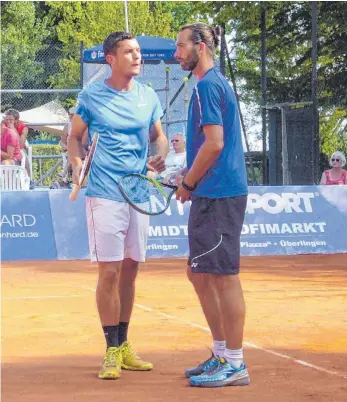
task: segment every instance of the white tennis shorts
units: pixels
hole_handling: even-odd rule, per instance
[[[92,262],[104,262],[121,261],[125,258],[130,258],[135,261],[141,262],[145,261],[146,250],[149,227],[149,216],[141,214],[133,209],[128,203],[93,197],[87,197],[86,202],[86,207],[90,254]]]

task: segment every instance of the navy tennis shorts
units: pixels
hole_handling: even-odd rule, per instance
[[[239,273],[240,259],[240,237],[246,209],[247,199],[246,195],[233,197],[213,199],[202,197],[193,197],[188,224],[188,231],[190,254],[188,262],[193,273],[206,273],[224,275],[235,275]]]

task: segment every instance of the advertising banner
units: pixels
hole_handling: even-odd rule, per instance
[[[250,189],[245,220],[243,227],[241,241],[241,255],[286,255],[290,254],[333,253],[347,252],[347,186],[288,186],[286,187],[254,187]]]
[[[57,259],[57,253],[53,230],[50,206],[48,192],[14,191],[16,192],[1,192],[1,258],[4,261],[39,260],[53,260]]]
[[[241,255],[246,256],[306,254],[319,253],[323,254],[336,253],[347,253],[347,186],[285,186],[283,187],[249,187],[249,193],[246,214],[241,237]],[[1,231],[2,247],[1,256],[2,260],[17,260],[88,259],[89,255],[84,192],[81,192],[77,201],[73,203],[68,198],[69,190],[54,190],[45,192],[2,192]],[[164,214],[151,217],[147,250],[147,258],[185,257],[189,254],[188,237],[188,222],[190,203],[182,204],[173,199],[169,208]],[[154,206],[163,200],[152,198]]]
[[[241,237],[241,255],[248,256],[323,253],[338,253],[347,252],[347,186],[287,186],[285,187],[249,187],[249,193],[246,214]],[[187,226],[189,211],[189,202],[183,206],[174,199],[169,208],[163,215],[152,217],[148,245],[148,257],[182,257],[188,255]]]
[[[182,204],[174,199],[173,199],[170,206],[162,215],[152,216],[150,220],[149,236],[147,246],[147,257],[182,257],[187,256],[189,252],[188,241],[188,220],[190,205],[189,203]],[[155,202],[160,202],[160,200],[156,200]]]

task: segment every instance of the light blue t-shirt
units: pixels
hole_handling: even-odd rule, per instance
[[[124,202],[125,201],[119,190],[117,183],[122,176],[131,173],[145,173],[148,150],[149,134],[150,127],[162,117],[163,113],[159,98],[153,89],[134,80],[133,88],[129,91],[118,91],[110,87],[103,81],[96,81],[79,94],[76,112],[89,127],[89,143],[95,131],[99,133],[99,140],[90,170],[86,194],[87,196],[104,198]]]
[[[248,194],[247,178],[245,160],[242,144],[240,124],[236,100],[235,95],[225,77],[214,68],[211,68],[198,83],[194,89],[190,102],[188,113],[187,134],[187,167],[190,169],[199,150],[205,140],[203,129],[203,125],[219,125],[223,127],[224,139],[224,147],[220,155],[199,183],[196,190],[194,191],[194,195],[210,198],[222,198],[239,196]]]

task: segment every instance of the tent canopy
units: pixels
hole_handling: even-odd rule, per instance
[[[149,62],[158,62],[163,61],[169,64],[174,63],[178,63],[174,57],[175,49],[176,51],[175,41],[171,39],[164,38],[152,36],[147,36],[143,35],[141,36],[135,36],[140,46],[141,50],[142,60]],[[97,45],[93,47],[84,50],[83,57],[83,63],[90,63],[105,64],[106,62],[104,55],[103,49],[103,45]]]
[[[67,111],[59,103],[55,101],[50,102],[35,108],[28,110],[20,112],[20,116],[19,121],[25,123],[28,127],[33,129],[42,131],[61,136],[63,133],[64,127],[69,121],[69,117]],[[1,119],[4,118],[4,114],[1,114]]]

